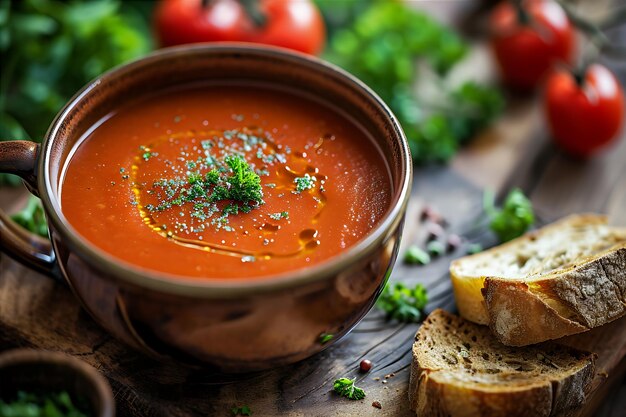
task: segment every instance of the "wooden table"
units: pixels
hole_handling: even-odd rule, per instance
[[[411,344],[418,325],[387,322],[380,311],[373,309],[351,334],[319,355],[292,366],[261,373],[235,376],[210,374],[158,363],[136,353],[110,337],[87,316],[67,288],[23,267],[0,253],[0,350],[19,346],[63,351],[80,358],[94,366],[107,376],[115,393],[119,416],[230,416],[232,406],[248,404],[256,416],[410,416],[407,397]],[[411,243],[423,243],[426,234],[418,216],[425,202],[440,212],[449,223],[448,230],[485,245],[495,244],[482,215],[482,195],[485,188],[493,189],[501,196],[514,186],[520,186],[531,198],[541,223],[550,221],[570,213],[588,211],[607,213],[613,223],[626,225],[626,138],[607,152],[587,162],[574,161],[561,154],[550,143],[536,98],[511,98],[505,114],[492,128],[482,134],[458,155],[448,167],[430,167],[416,170],[412,198],[409,206],[401,253]],[[596,378],[593,396],[580,415],[611,417],[623,416],[626,409],[626,391],[624,351],[608,345],[606,361],[599,365],[612,369],[609,375]],[[463,254],[461,249],[424,267],[405,266],[399,261],[390,279],[410,284],[423,283],[430,294],[429,311],[438,306],[453,311],[455,307],[447,272],[450,260]],[[341,376],[357,377],[357,384],[367,390],[366,400],[353,402],[336,396],[331,392],[333,380]],[[4,191],[0,196],[0,206],[15,206],[17,191]],[[613,339],[626,340],[626,320],[613,324]],[[358,364],[365,357],[375,364],[368,374],[358,373]],[[626,71],[623,67],[618,70],[624,83]],[[372,407],[372,401],[380,401],[382,409]]]

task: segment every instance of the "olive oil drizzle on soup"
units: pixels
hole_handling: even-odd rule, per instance
[[[335,256],[360,240],[376,225],[390,205],[391,181],[383,157],[367,134],[339,111],[316,101],[290,92],[258,86],[231,85],[227,86],[198,86],[167,92],[125,105],[105,120],[79,143],[65,169],[61,194],[62,212],[76,231],[93,244],[123,262],[142,268],[168,274],[201,278],[250,278],[282,273],[311,266]]]

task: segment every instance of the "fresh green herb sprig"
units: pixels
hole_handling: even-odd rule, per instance
[[[339,395],[347,398],[351,400],[359,400],[364,399],[366,395],[364,390],[360,388],[355,385],[355,380],[347,378],[341,378],[334,381],[333,388],[335,392]]]
[[[391,108],[400,121],[409,140],[414,161],[418,163],[445,162],[455,154],[460,146],[489,124],[502,110],[504,102],[498,90],[470,81],[464,82],[448,91],[434,104],[416,96],[414,87],[421,74],[430,72],[420,70],[419,61],[432,70],[434,81],[440,83],[444,91],[446,75],[466,56],[468,47],[455,32],[439,23],[433,18],[402,2],[372,0],[368,2],[340,2],[318,1],[319,5],[329,26],[331,36],[325,57],[357,76],[377,92]]]
[[[231,410],[232,415],[235,416],[239,415],[244,416],[251,416],[253,413],[249,406],[245,405],[241,406],[233,407]]]
[[[43,208],[40,201],[37,197],[30,196],[27,206],[21,211],[12,216],[12,220],[26,229],[34,233],[43,237],[48,237],[47,221],[46,220]]]
[[[261,181],[259,176],[251,167],[243,157],[239,155],[227,155],[224,160],[226,164],[232,172],[225,180],[228,185],[227,199],[237,201],[246,204],[252,202],[257,205],[263,204],[263,192],[261,186]]]
[[[423,311],[428,301],[428,297],[426,289],[422,284],[418,284],[411,288],[400,282],[392,284],[388,283],[377,302],[377,307],[384,311],[389,319],[394,319],[403,322],[419,322],[423,316]]]
[[[497,236],[501,242],[506,242],[516,238],[524,234],[534,224],[535,218],[531,202],[529,200],[520,189],[515,188],[509,192],[505,200],[501,209],[495,208],[495,198],[493,193],[488,191],[484,195],[484,209],[490,219],[490,228]]]
[[[222,214],[236,214],[240,211],[247,213],[256,207],[264,203],[260,177],[242,156],[234,154],[224,157],[224,165],[210,171],[203,176],[196,172],[188,173],[187,181],[165,180],[158,181],[153,184],[153,188],[162,188],[164,201],[155,207],[146,207],[152,211],[162,211],[177,206],[192,202],[199,206],[199,209],[205,209],[205,203],[210,205],[222,201],[233,201],[223,209]]]
[[[72,401],[68,393],[65,391],[44,396],[40,396],[33,394],[20,391],[15,401],[8,403],[0,399],[0,416],[5,417],[88,417],[84,413],[80,411]]]
[[[325,333],[321,333],[318,338],[319,343],[323,345],[334,339],[334,335],[329,333],[327,333],[323,332]]]

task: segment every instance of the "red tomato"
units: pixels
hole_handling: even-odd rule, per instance
[[[523,2],[523,7],[528,17],[528,22],[521,22],[516,7],[509,1],[502,2],[493,12],[490,18],[491,33],[491,45],[503,79],[505,83],[514,88],[521,90],[529,90],[535,87],[557,62],[571,63],[574,57],[576,39],[573,28],[566,14],[559,4],[551,0],[532,0]]]
[[[258,0],[258,10],[266,20],[262,25],[256,25],[249,15],[241,0],[161,0],[155,9],[154,23],[161,47],[190,43],[221,41],[233,41],[263,43],[292,49],[311,54],[318,54],[323,47],[325,38],[325,27],[320,12],[310,0]]]
[[[589,156],[610,142],[616,137],[620,130],[624,117],[624,96],[622,88],[613,74],[605,66],[594,64],[588,67],[580,86],[571,73],[564,70],[553,74],[547,80],[545,100],[547,119],[553,137],[557,144],[570,154],[581,157]]]

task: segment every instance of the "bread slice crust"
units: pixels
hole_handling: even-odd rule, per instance
[[[479,254],[459,259],[452,264],[450,271],[458,307],[462,316],[477,323],[489,325],[502,343],[515,346],[527,345],[582,332],[607,323],[626,314],[626,230],[606,227],[606,216],[587,214],[571,216],[522,237]],[[568,237],[585,236],[588,240],[590,235],[596,240],[589,244],[591,253],[584,254],[583,250],[559,258],[553,253],[567,252],[568,248],[550,247],[546,249],[552,256],[526,259],[525,249],[534,245],[540,247],[543,242],[564,244]],[[488,262],[504,258],[508,260],[514,255],[521,256],[524,266],[513,273],[504,272],[494,267],[495,273],[489,275]],[[478,265],[477,272],[472,277],[470,269],[474,265]],[[552,236],[563,233],[559,241]],[[576,247],[576,241],[570,245]]]
[[[429,315],[415,337],[409,392],[410,407],[420,416],[440,416],[461,417],[478,415],[487,417],[546,416],[568,416],[584,402],[585,394],[594,375],[595,355],[550,342],[526,348],[508,347],[499,343],[485,326],[480,326],[439,309]]]

